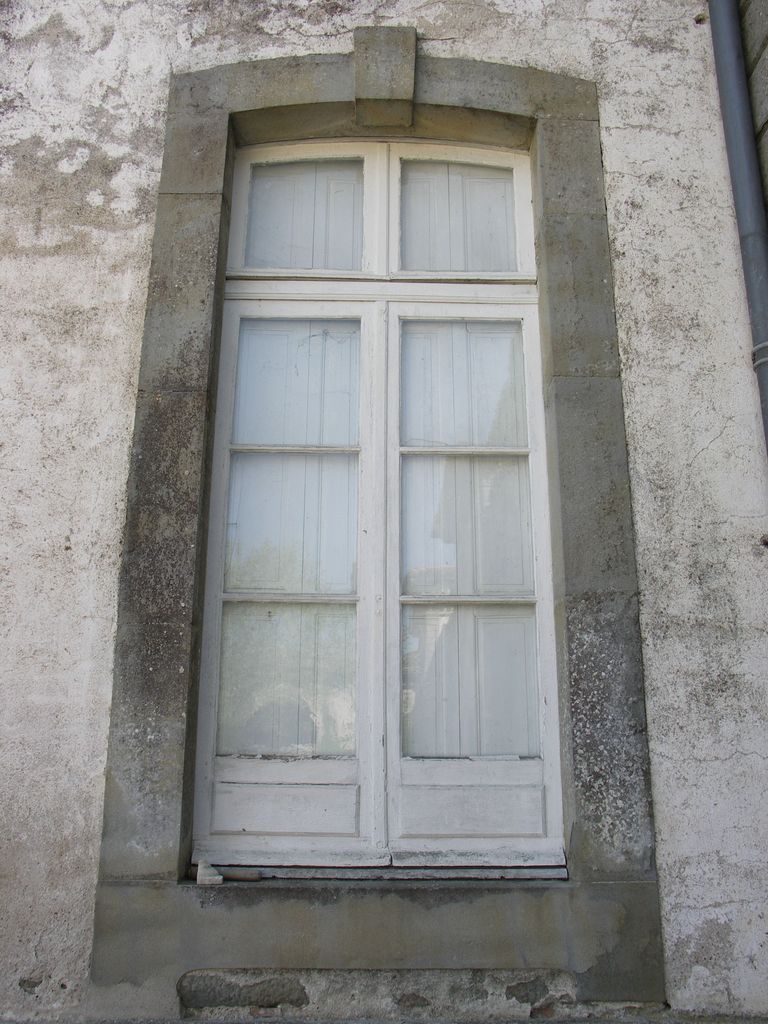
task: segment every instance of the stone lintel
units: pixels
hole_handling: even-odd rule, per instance
[[[416,31],[410,27],[377,27],[358,27],[354,32],[355,86],[355,118],[358,125],[382,127],[393,126],[407,127],[412,124],[415,77]]]

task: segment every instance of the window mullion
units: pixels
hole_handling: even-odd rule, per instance
[[[381,681],[384,677],[384,598],[386,578],[384,552],[387,500],[381,489],[386,459],[386,401],[380,382],[386,378],[386,303],[370,303],[363,313],[361,327],[359,497],[358,524],[358,741],[361,794],[361,833],[369,836],[375,850],[382,852],[387,844],[385,712],[384,693]]]
[[[386,526],[386,559],[387,567],[386,588],[386,668],[387,738],[388,814],[390,825],[399,830],[401,789],[401,737],[400,714],[401,666],[401,611],[400,607],[401,581],[400,563],[401,523],[400,507],[401,503],[400,411],[401,405],[400,380],[400,322],[396,307],[390,303],[387,314],[387,441],[386,464],[387,517]]]

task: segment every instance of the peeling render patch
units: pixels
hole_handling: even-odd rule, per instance
[[[6,146],[5,151],[12,173],[0,180],[0,196],[8,208],[16,211],[16,215],[5,220],[0,237],[5,253],[20,256],[93,252],[103,251],[105,234],[123,233],[141,224],[151,226],[154,213],[156,184],[136,162],[135,158],[113,155],[102,148],[74,140],[60,145],[47,143],[39,134]],[[29,180],[37,180],[37,189],[29,190]]]

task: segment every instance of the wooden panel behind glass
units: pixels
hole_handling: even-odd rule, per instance
[[[533,756],[539,753],[535,672],[535,610],[497,605],[430,605],[403,607],[402,720],[403,755],[414,757],[459,757],[505,755]]]
[[[360,322],[349,320],[247,320],[241,322],[239,344],[232,440],[236,444],[269,445],[355,445],[358,439],[358,386]]]
[[[363,226],[363,160],[326,160],[256,165],[252,167],[244,266],[260,269],[360,270],[362,262]]]
[[[401,444],[409,446],[437,446],[522,447],[527,444],[527,431],[522,333],[518,322],[414,321],[402,323],[402,405]]]
[[[355,610],[353,606],[255,604],[242,602],[225,604],[223,608],[217,754],[281,755],[285,756],[352,755],[355,751]]]
[[[401,265],[403,270],[478,272],[514,272],[517,268],[513,174],[511,169],[434,161],[401,161]]]

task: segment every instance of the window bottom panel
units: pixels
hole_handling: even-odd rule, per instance
[[[221,783],[216,786],[214,794],[212,829],[214,833],[231,832],[264,835],[298,836],[313,835],[336,836],[356,836],[359,830],[359,787],[348,785],[305,785],[233,784]]]
[[[520,836],[542,836],[545,830],[543,788],[534,786],[403,786],[400,802],[400,836],[405,837],[444,837],[448,846],[451,838],[463,837],[488,838]]]
[[[295,836],[289,844],[284,836],[271,836],[226,835],[197,840],[194,846],[192,862],[197,863],[202,859],[213,865],[225,865],[315,868],[344,867],[365,867],[388,866],[392,863],[391,855],[387,848],[375,848],[369,840],[340,837],[306,836]]]
[[[204,860],[220,868],[227,866],[249,868],[256,872],[266,867],[265,877],[286,877],[358,877],[358,872],[381,868],[385,874],[376,873],[376,877],[405,878],[455,877],[478,878],[488,877],[487,872],[498,878],[524,878],[567,877],[566,860],[561,841],[538,838],[496,844],[493,848],[470,840],[455,841],[447,848],[445,843],[403,839],[394,841],[387,847],[377,848],[365,840],[345,840],[302,837],[288,847],[282,837],[216,836],[196,843],[193,851],[192,864]],[[396,869],[411,869],[400,874]]]
[[[566,863],[562,842],[549,838],[534,837],[526,839],[518,839],[491,844],[486,841],[454,838],[449,845],[444,839],[400,839],[389,842],[393,866],[406,866],[426,868],[463,867],[468,869],[487,867],[508,868],[563,867]]]

